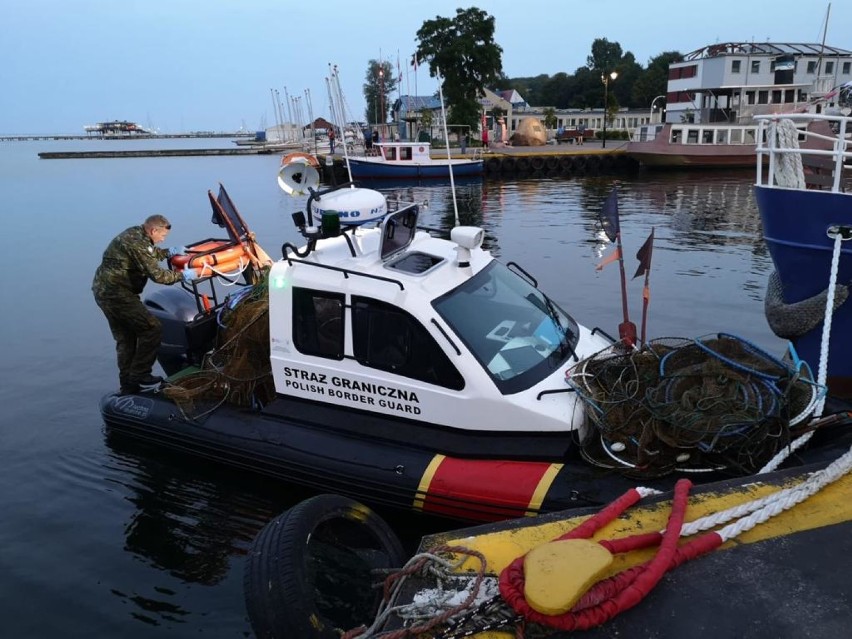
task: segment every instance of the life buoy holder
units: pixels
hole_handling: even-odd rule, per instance
[[[281,166],[285,166],[293,162],[300,162],[313,167],[319,170],[320,164],[317,158],[311,154],[300,152],[293,152],[282,157]]]
[[[425,149],[425,147],[421,146],[420,146],[418,150],[421,153],[423,153]]]

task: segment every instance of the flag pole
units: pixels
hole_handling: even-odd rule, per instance
[[[646,342],[646,337],[647,315],[650,298],[649,277],[650,279],[650,266],[654,237],[654,227],[652,227],[651,233],[646,242],[637,254],[637,256],[640,260],[640,269],[644,269],[645,277],[642,296],[643,296],[643,304],[641,328],[641,339],[640,344],[644,345]]]
[[[623,251],[620,230],[616,235],[616,240],[620,273],[623,314],[623,321],[619,326],[619,336],[627,346],[632,347],[636,345],[636,327],[629,319],[628,302],[627,304],[626,276],[624,266]]]

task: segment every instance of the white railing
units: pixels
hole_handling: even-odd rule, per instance
[[[852,168],[852,138],[852,117],[821,114],[786,114],[782,116],[756,116],[759,134],[756,148],[757,162],[756,185],[761,186],[789,186],[778,182],[778,177],[783,174],[781,166],[790,164],[788,158],[806,158],[802,163],[807,164],[807,158],[829,158],[832,163],[827,163],[833,172],[833,181],[830,188],[834,192],[842,192],[845,186],[844,171],[848,175]],[[779,123],[785,120],[791,121],[799,131],[797,144],[787,145],[778,142],[784,136],[779,134]]]

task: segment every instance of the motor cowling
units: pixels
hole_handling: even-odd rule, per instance
[[[160,321],[162,328],[161,342],[158,351],[158,360],[167,375],[171,375],[190,365],[200,365],[204,355],[215,346],[217,328],[215,313],[199,313],[195,295],[179,286],[158,288],[145,297],[143,302],[152,315]]]

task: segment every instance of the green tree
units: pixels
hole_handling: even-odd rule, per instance
[[[544,124],[546,128],[551,129],[556,128],[557,120],[555,108],[551,107],[548,107],[543,110],[544,120]]]
[[[369,61],[363,91],[366,104],[365,118],[367,122],[382,124],[387,123],[387,113],[392,105],[389,96],[395,89],[398,81],[394,76],[392,65],[387,61],[380,62],[374,59]]]
[[[587,58],[587,65],[591,70],[600,74],[608,74],[613,71],[619,71],[619,67],[622,57],[622,49],[619,43],[611,43],[605,38],[598,38],[593,41],[591,49],[591,53]]]
[[[443,78],[443,95],[453,114],[454,124],[470,125],[474,131],[479,129],[481,108],[478,100],[484,96],[484,87],[494,84],[502,78],[502,48],[494,42],[495,22],[494,17],[475,7],[465,9],[458,8],[454,19],[438,16],[433,20],[425,21],[416,34],[418,42],[416,53],[418,60],[428,61],[430,76],[437,77],[439,73]]]
[[[676,51],[662,52],[650,60],[645,70],[637,79],[633,87],[631,104],[640,107],[646,106],[650,109],[651,102],[659,95],[665,95],[667,91],[669,64],[682,61],[683,55]]]

